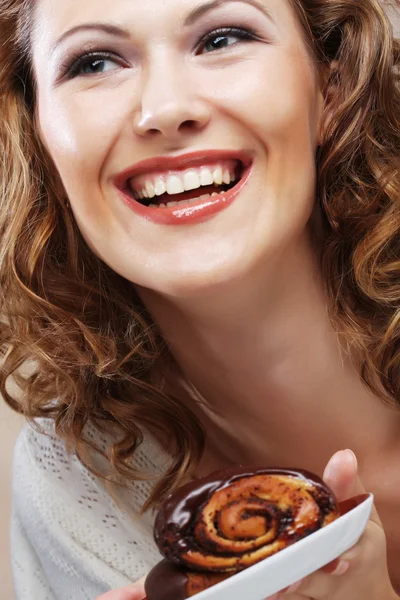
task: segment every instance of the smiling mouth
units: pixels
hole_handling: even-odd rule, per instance
[[[189,205],[201,201],[207,201],[224,194],[235,187],[241,181],[244,171],[244,164],[238,159],[218,160],[206,165],[178,170],[141,175],[130,178],[126,182],[124,191],[135,201],[148,208],[165,208]]]

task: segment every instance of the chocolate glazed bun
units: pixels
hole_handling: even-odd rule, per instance
[[[165,559],[152,570],[146,579],[146,592],[148,600],[183,600],[251,566],[289,546],[328,524],[340,516],[338,506],[333,494],[320,478],[306,471],[277,469],[254,469],[241,467],[219,472],[185,485],[167,498],[157,515],[154,531],[156,543]]]

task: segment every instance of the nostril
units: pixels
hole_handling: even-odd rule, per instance
[[[152,128],[148,130],[147,133],[153,136],[157,135],[162,133],[161,130],[154,128]]]
[[[180,132],[184,132],[188,130],[192,130],[198,128],[200,125],[197,121],[193,120],[187,120],[182,123],[181,124],[178,129]]]
[[[177,127],[177,131],[180,133],[184,133],[187,131],[192,131],[200,126],[195,120],[188,120],[183,122]],[[153,136],[163,134],[163,129],[162,127],[158,128],[152,127],[154,128],[148,128],[146,131],[147,134]]]

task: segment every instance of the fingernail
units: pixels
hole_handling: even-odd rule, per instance
[[[349,569],[350,567],[350,563],[347,561],[340,561],[337,567],[333,572],[332,575],[335,576],[341,576],[345,574]]]
[[[338,466],[341,463],[335,454],[330,460],[326,467],[323,475],[323,479],[333,479],[335,476]]]
[[[351,459],[353,461],[356,472],[358,469],[358,461],[356,456],[354,452],[350,449],[346,449],[345,451]]]
[[[324,566],[321,570],[323,572],[328,574],[332,574],[336,569],[339,564],[339,559],[335,559],[335,560],[328,564]]]
[[[290,594],[296,592],[300,587],[303,582],[303,579],[302,579],[289,587],[285,592],[286,594]]]

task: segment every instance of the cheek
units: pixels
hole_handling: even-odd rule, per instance
[[[94,89],[79,93],[67,95],[55,94],[43,94],[38,97],[38,121],[41,138],[56,166],[72,204],[75,198],[81,198],[83,189],[90,185],[99,184],[103,167],[118,133],[119,122],[116,116],[120,113],[115,105],[115,91],[113,101],[104,97],[104,93],[97,93]],[[105,106],[112,107],[112,110],[104,110]]]
[[[316,76],[306,56],[299,56],[298,48],[289,51],[274,47],[268,50],[263,61],[258,57],[241,65],[240,72],[224,91],[220,86],[221,103],[232,115],[234,119],[241,121],[244,131],[250,131],[257,140],[268,160],[267,176],[269,184],[274,188],[282,199],[299,196],[299,185],[303,188],[307,197],[311,197],[315,183],[315,157],[320,117],[320,95]]]
[[[309,150],[313,153],[316,145],[319,119],[317,80],[307,58],[295,55],[295,51],[289,52],[272,47],[263,60],[258,57],[244,62],[239,66],[234,78],[216,84],[214,88],[221,103],[236,118],[242,121],[243,125],[257,135],[261,143],[277,149],[281,143],[286,152],[292,148],[294,152]]]
[[[274,216],[270,218],[270,222],[277,222],[281,219],[286,228],[289,212],[300,225],[307,221],[315,201],[315,180],[316,176],[315,159],[320,117],[320,94],[316,76],[307,58],[292,52],[288,52],[274,47],[266,60],[243,65],[240,80],[235,80],[226,97],[226,103],[243,121],[243,125],[256,136],[266,158],[265,183],[273,193],[275,200],[267,210],[274,211]]]
[[[234,81],[225,95],[223,102],[233,116],[242,121],[243,131],[250,131],[257,140],[266,164],[263,174],[258,181],[260,197],[266,197],[256,214],[253,234],[263,241],[266,236],[278,246],[301,235],[309,220],[315,203],[316,172],[315,159],[320,113],[320,96],[316,77],[307,59],[301,59],[285,52],[272,51],[267,60],[242,65],[240,77]]]

